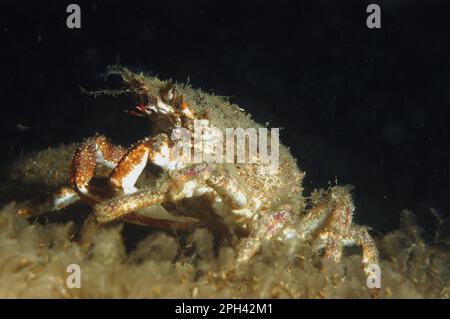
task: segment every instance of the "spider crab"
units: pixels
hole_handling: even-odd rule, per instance
[[[279,155],[280,169],[272,174],[260,174],[263,162],[225,164],[209,163],[186,163],[183,158],[174,154],[174,142],[170,137],[172,130],[182,127],[192,132],[194,120],[205,119],[205,112],[212,112],[211,123],[223,129],[227,123],[236,126],[259,126],[236,106],[227,104],[230,111],[225,115],[210,107],[202,94],[189,92],[191,96],[197,94],[195,102],[189,106],[182,92],[193,91],[188,87],[176,87],[170,82],[164,82],[135,73],[123,68],[112,68],[109,73],[119,74],[127,86],[127,92],[134,92],[145,99],[143,103],[127,113],[149,119],[154,133],[128,148],[112,144],[105,136],[97,134],[81,143],[75,152],[70,169],[70,188],[64,188],[49,202],[36,206],[23,207],[18,212],[18,216],[27,217],[49,211],[57,211],[79,200],[89,203],[93,208],[96,224],[104,224],[117,220],[169,229],[181,229],[200,224],[209,225],[222,224],[227,228],[241,230],[237,246],[237,265],[244,263],[257,253],[262,242],[274,239],[282,241],[294,238],[311,242],[314,247],[324,251],[325,256],[337,262],[341,259],[344,246],[353,245],[362,246],[363,264],[366,273],[369,265],[378,262],[378,252],[373,240],[364,226],[355,225],[352,221],[354,206],[351,195],[346,187],[335,186],[317,195],[305,205],[301,185],[304,173],[297,168],[296,162],[287,148],[281,145]],[[109,187],[96,187],[92,182],[97,164],[105,166],[111,170],[108,178]],[[143,172],[149,167],[160,168],[155,178],[149,180]]]

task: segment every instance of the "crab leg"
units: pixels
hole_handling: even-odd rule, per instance
[[[189,168],[183,169],[171,176],[164,176],[158,181],[154,187],[138,190],[133,193],[121,197],[117,197],[105,202],[98,204],[95,208],[95,214],[99,223],[106,223],[114,220],[123,218],[136,219],[136,216],[132,217],[129,215],[144,208],[161,204],[165,202],[175,202],[187,197],[199,196],[208,192],[213,191],[205,185],[204,180],[211,174],[212,168],[207,165],[199,165]],[[181,216],[175,217],[182,223],[188,223],[197,222],[197,219]],[[139,213],[133,215],[141,216]]]
[[[142,189],[132,194],[117,198],[111,200],[100,204],[95,207],[95,213],[98,223],[106,223],[124,217],[129,214],[142,208],[163,203],[167,197],[165,193],[154,189]]]
[[[248,238],[243,239],[238,249],[239,253],[237,259],[238,263],[245,263],[259,251],[262,241],[267,241],[271,239],[279,233],[284,228],[287,223],[291,221],[291,208],[289,205],[285,205],[276,211],[268,215],[261,218],[258,222],[257,227],[253,231]]]
[[[325,256],[336,262],[341,261],[342,251],[345,246],[360,246],[362,249],[364,271],[370,275],[369,266],[371,264],[378,264],[379,262],[377,249],[375,243],[369,234],[366,227],[354,225],[346,235],[340,237],[335,234],[325,232],[320,235],[320,239],[316,243],[316,248],[325,248]]]
[[[306,239],[311,237],[316,230],[321,227],[328,217],[330,213],[330,209],[328,207],[327,203],[319,203],[311,209],[301,220],[298,227],[295,231],[302,239]]]
[[[192,224],[198,222],[198,219],[182,216],[177,216],[171,220],[164,220],[152,218],[135,212],[147,207],[161,204],[169,198],[166,187],[164,184],[159,190],[153,189],[143,189],[129,195],[126,195],[120,198],[116,198],[104,203],[99,204],[95,208],[95,215],[98,223],[107,223],[118,219],[122,219],[132,223],[141,224],[166,229],[181,229],[189,227]]]
[[[112,144],[102,135],[97,135],[84,141],[77,149],[71,164],[70,177],[70,181],[73,188],[80,196],[92,204],[100,201],[107,195],[99,189],[89,185],[94,173],[97,163],[100,163],[110,168],[114,168],[127,151],[123,148]]]
[[[325,250],[325,256],[337,262],[341,260],[344,243],[345,238],[349,236],[352,225],[352,220],[354,208],[350,195],[347,193],[342,193],[339,197],[333,207],[329,216],[324,226],[324,231],[316,233],[318,238],[327,237],[327,246]]]
[[[125,154],[126,150],[120,146],[116,146],[110,143],[105,136],[98,134],[82,142],[77,149],[71,164],[70,173],[70,178],[72,189],[65,187],[54,194],[52,199],[41,203],[34,203],[18,209],[17,216],[22,217],[29,217],[60,210],[78,201],[82,198],[93,204],[97,202],[107,194],[89,185],[94,173],[97,162],[113,169],[117,164],[120,158]]]
[[[354,208],[353,202],[350,194],[346,188],[336,186],[331,188],[325,198],[321,199],[300,222],[300,226],[295,231],[302,239],[311,238],[314,244],[317,249],[325,249],[325,256],[333,261],[338,262],[341,260],[344,247],[357,245],[362,247],[364,269],[368,273],[368,265],[373,264],[378,262],[378,252],[374,242],[366,228],[352,224]]]
[[[370,274],[369,265],[372,264],[379,264],[378,253],[375,243],[371,236],[369,234],[366,227],[361,226],[353,226],[351,230],[349,235],[344,242],[344,245],[358,245],[362,247],[363,263],[366,273]]]
[[[74,190],[70,188],[64,187],[54,194],[53,200],[48,201],[19,208],[15,214],[19,217],[23,217],[25,218],[40,215],[47,212],[51,212],[60,210],[80,200],[79,196]]]

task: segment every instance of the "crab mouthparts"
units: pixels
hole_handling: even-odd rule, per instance
[[[140,104],[140,105],[135,106],[135,108],[132,108],[125,111],[127,113],[133,116],[144,117],[149,116],[152,112],[152,111],[144,106],[145,105]]]

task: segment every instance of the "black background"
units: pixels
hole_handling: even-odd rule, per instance
[[[81,94],[80,86],[90,90],[109,86],[98,76],[110,65],[118,62],[139,71],[149,71],[161,77],[190,83],[195,87],[226,96],[252,114],[258,122],[269,122],[271,127],[283,127],[282,142],[290,147],[301,168],[307,172],[305,187],[308,194],[314,187],[327,187],[330,183],[353,184],[357,210],[356,220],[382,232],[398,227],[398,219],[401,209],[412,209],[423,226],[433,227],[432,207],[450,216],[450,170],[448,114],[450,99],[450,5],[444,2],[403,0],[375,1],[382,8],[382,29],[372,31],[365,26],[367,1],[327,1],[319,0],[297,1],[122,1],[2,1],[0,17],[1,51],[1,145],[3,162],[11,160],[20,154],[58,144],[75,142],[98,131],[111,136],[115,142],[130,143],[147,133],[147,123],[126,116],[122,111],[134,104],[128,99],[94,98]],[[66,26],[66,6],[72,2],[81,5],[82,28],[70,30]],[[18,124],[30,127],[26,131],[18,129]]]

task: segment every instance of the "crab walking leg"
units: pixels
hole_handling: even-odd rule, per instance
[[[321,227],[328,217],[330,213],[330,209],[326,203],[319,203],[310,210],[308,212],[301,220],[298,227],[296,229],[292,229],[292,233],[293,232],[298,235],[301,239],[305,239],[310,238],[317,229]]]
[[[367,274],[371,274],[369,267],[372,263],[373,264],[379,265],[379,261],[378,252],[374,241],[368,232],[367,228],[362,226],[353,226],[351,230],[349,235],[344,242],[344,246],[351,245],[357,245],[362,247],[363,263],[364,269]]]
[[[131,213],[145,207],[162,203],[166,200],[167,196],[165,192],[160,192],[153,189],[144,189],[135,192],[135,193],[118,198],[115,198],[109,201],[99,204],[95,206],[95,212],[96,218],[99,223],[105,223],[113,221],[117,219],[122,218]]]
[[[198,219],[182,216],[177,216],[168,220],[155,219],[134,212],[147,207],[161,204],[171,198],[168,191],[169,181],[165,181],[157,188],[149,188],[140,190],[132,194],[126,195],[120,198],[116,198],[104,203],[99,204],[95,208],[95,215],[98,223],[107,223],[118,219],[122,219],[129,222],[151,226],[166,229],[183,229],[187,228],[194,223],[198,223]]]
[[[347,196],[347,198],[340,198],[333,208],[325,224],[323,232],[318,232],[319,239],[325,232],[327,239],[327,246],[325,250],[325,256],[337,262],[341,260],[344,243],[345,238],[349,236],[352,225],[352,220],[354,208],[351,198]]]
[[[71,164],[70,177],[70,181],[73,188],[78,194],[89,202],[94,203],[101,201],[105,194],[95,187],[89,185],[94,173],[97,163],[100,163],[110,168],[114,168],[127,151],[123,148],[112,144],[102,135],[97,135],[84,141],[77,149]]]
[[[256,227],[248,238],[244,239],[239,246],[238,251],[237,263],[241,264],[246,262],[256,254],[260,248],[262,242],[267,241],[278,235],[289,222],[291,222],[291,208],[289,205],[285,205],[273,213],[263,217],[258,221]]]
[[[47,212],[52,212],[60,210],[80,200],[79,196],[73,189],[65,187],[61,189],[56,193],[54,195],[53,199],[42,203],[34,204],[19,208],[15,214],[19,217],[23,217],[25,218],[40,215]]]
[[[345,201],[335,202],[336,201],[327,202],[324,200],[316,204],[300,221],[297,225],[290,225],[284,229],[282,239],[287,239],[291,237],[296,237],[302,240],[312,240],[316,249],[324,249],[326,257],[336,262],[341,260],[344,245],[348,240],[351,227],[352,216],[354,209],[353,204],[348,196]]]
[[[353,214],[355,208],[350,194],[346,188],[335,186],[327,193],[325,198],[311,210],[309,214],[300,223],[300,231],[304,231],[306,227],[311,232],[314,244],[317,249],[325,249],[325,256],[330,259],[339,263],[342,257],[343,249],[346,246],[361,246],[363,254],[363,262],[365,271],[369,273],[368,265],[378,263],[378,252],[373,240],[365,227],[352,224]],[[313,222],[315,218],[317,220],[315,224]]]
[[[136,212],[143,208],[161,204],[165,202],[175,202],[185,198],[202,195],[212,190],[205,185],[204,181],[210,174],[212,170],[210,166],[206,165],[200,165],[190,168],[186,168],[179,171],[170,176],[165,176],[161,178],[154,187],[138,190],[133,193],[118,198],[114,198],[95,207],[95,214],[99,223],[105,223],[122,218],[127,218],[134,221],[143,215],[127,216],[134,212]],[[179,216],[179,220],[183,223],[188,223],[197,222],[197,219],[193,218]]]
[[[364,271],[368,274],[370,274],[369,265],[374,264],[379,264],[378,253],[375,243],[365,227],[357,225],[353,225],[345,237],[339,237],[332,233],[322,233],[318,242],[316,242],[316,249],[325,248],[325,256],[337,262],[341,261],[342,249],[346,246],[360,246],[362,250]]]
[[[320,200],[302,217],[297,225],[291,225],[284,230],[285,236],[290,237],[297,237],[303,240],[307,240],[311,239],[316,240],[325,236],[325,230],[331,233],[344,235],[348,232],[352,221],[354,208],[352,200],[349,193],[345,188],[336,186],[329,190],[327,194]]]

